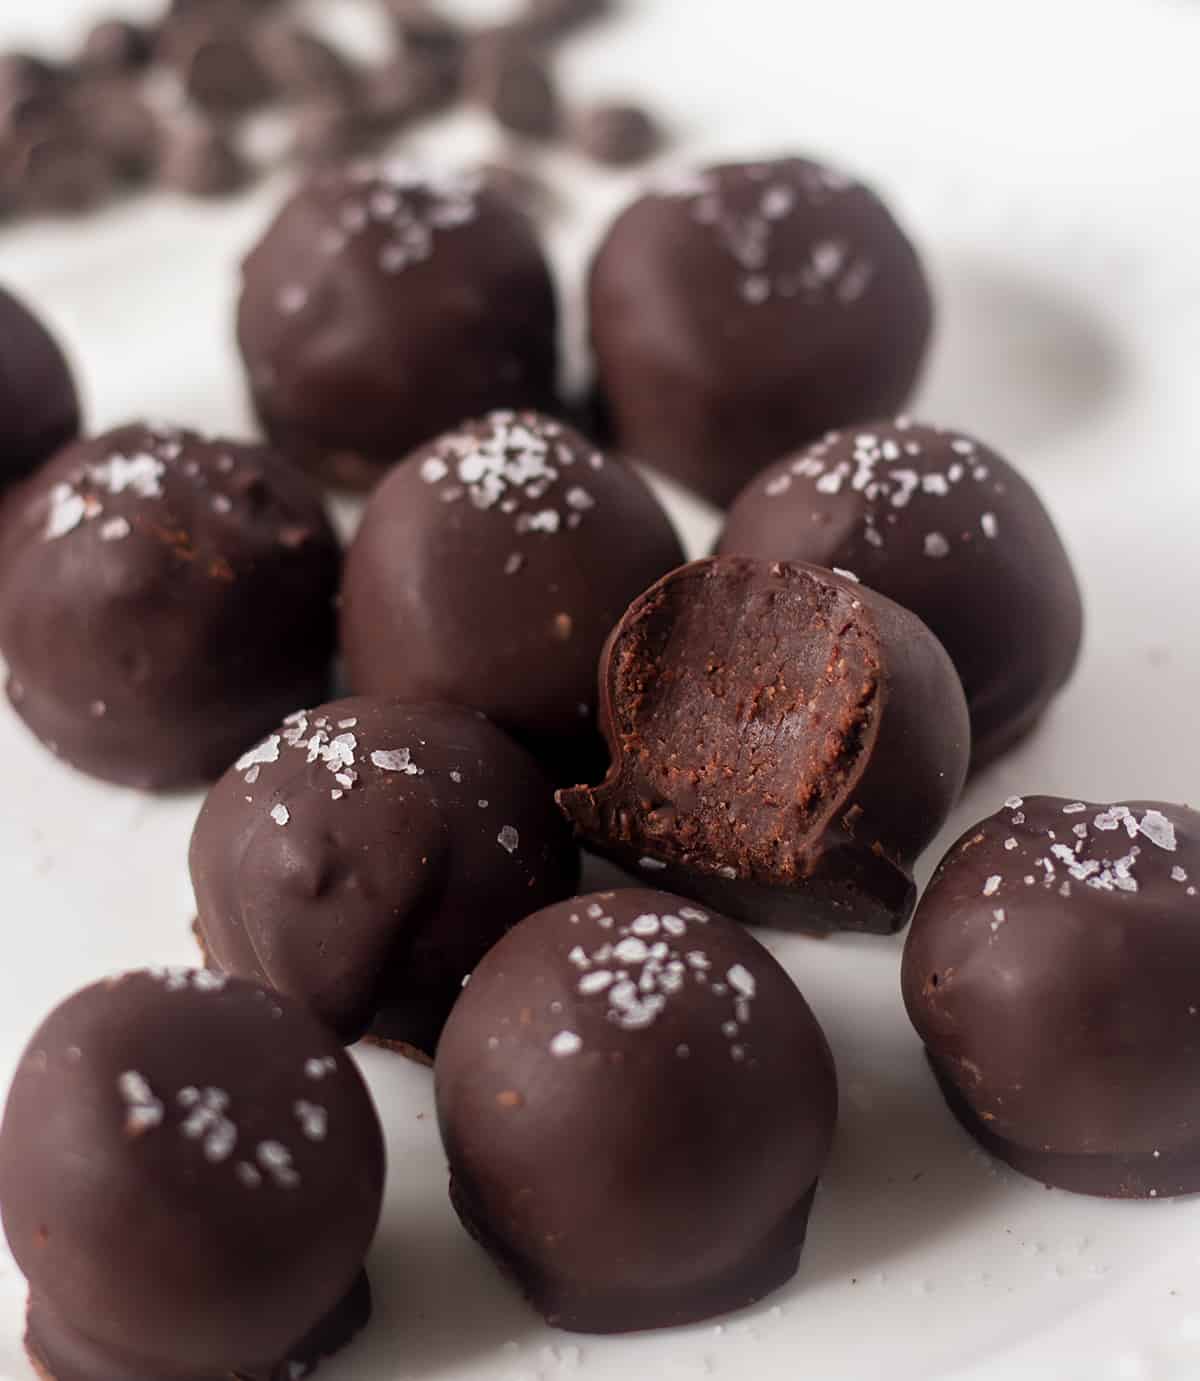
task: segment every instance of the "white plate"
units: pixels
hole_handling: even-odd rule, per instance
[[[781,0],[630,0],[628,18],[577,42],[565,59],[578,90],[644,92],[672,111],[683,152],[812,148],[878,180],[928,251],[939,286],[943,325],[919,412],[978,431],[1026,469],[1053,508],[1079,564],[1090,614],[1081,672],[1037,736],[973,784],[940,843],[1013,792],[1188,801],[1200,780],[1197,515],[1200,511],[1200,196],[1195,169],[1200,89],[1194,78],[1200,7],[1186,0],[1012,0],[1000,10],[943,0],[813,5]],[[1047,1191],[989,1163],[948,1117],[898,1001],[898,942],[859,937],[818,942],[766,935],[825,1023],[838,1058],[845,1113],[798,1279],[758,1308],[715,1325],[631,1340],[580,1339],[545,1330],[462,1233],[448,1206],[427,1072],[373,1051],[362,1058],[388,1126],[391,1168],[387,1213],[371,1265],[379,1306],[369,1334],[321,1374],[329,1381],[508,1381],[709,1376],[784,1381],[1180,1381],[1200,1375],[1200,1201],[1109,1204]],[[230,331],[235,264],[281,193],[277,184],[227,208],[143,200],[77,226],[31,226],[0,235],[0,280],[28,293],[59,327],[79,363],[97,426],[145,413],[221,431],[249,428]],[[6,894],[5,952],[0,979],[0,1079],[5,1081],[31,1028],[66,992],[112,969],[192,958],[185,848],[198,797],[154,800],[95,784],[57,765],[0,709],[0,835]],[[569,277],[629,179],[583,172],[564,154],[546,160],[571,190],[577,211],[554,227],[556,257]],[[0,1378],[30,1377],[20,1344],[23,1282],[0,1254]],[[0,40],[67,34],[88,0],[46,0],[0,18]],[[443,157],[483,153],[490,137],[481,122],[462,115],[416,142]],[[670,496],[693,550],[705,548],[715,524],[699,505]]]

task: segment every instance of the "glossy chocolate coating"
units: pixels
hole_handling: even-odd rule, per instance
[[[481,714],[460,707],[355,697],[294,715],[260,745],[244,755],[211,790],[196,824],[189,859],[198,908],[198,934],[211,965],[269,985],[303,1002],[347,1043],[359,1039],[382,1011],[386,1038],[429,1057],[465,976],[491,945],[528,911],[568,896],[578,883],[579,855],[534,762]]]
[[[7,1239],[30,1287],[28,1348],[40,1371],[57,1381],[223,1381],[231,1374],[280,1381],[343,1343],[370,1311],[360,1270],[378,1222],[385,1172],[381,1126],[365,1084],[333,1036],[299,1006],[253,986],[192,969],[142,971],[94,984],[61,1004],[34,1035],[17,1070],[0,1131],[0,1207]]]
[[[912,613],[847,578],[810,566],[720,556],[691,564],[668,575],[635,601],[609,638],[600,665],[601,722],[614,764],[601,785],[561,791],[558,800],[588,844],[630,870],[745,921],[819,932],[838,928],[890,933],[906,923],[915,901],[912,865],[936,834],[961,791],[969,756],[969,729],[962,687],[942,646]]]
[[[578,897],[532,915],[496,946],[476,969],[446,1028],[436,1063],[437,1109],[452,1176],[451,1198],[468,1231],[510,1272],[550,1324],[573,1331],[616,1333],[689,1323],[748,1305],[789,1279],[796,1269],[816,1184],[830,1147],[838,1108],[833,1060],[817,1021],[789,976],[758,942],[737,924],[663,892],[633,889]]]
[[[58,344],[34,314],[17,298],[0,288],[0,490],[24,477],[79,433],[80,406],[71,370]]]
[[[1023,1173],[1056,1187],[1105,1197],[1150,1198],[1200,1192],[1200,817],[1187,807],[1149,800],[1107,806],[1055,797],[1015,798],[962,836],[944,858],[915,916],[903,959],[904,1001],[953,1112],[985,1148]]]
[[[712,168],[664,185],[629,206],[611,229],[593,264],[590,281],[591,336],[598,368],[598,386],[616,443],[625,452],[668,473],[715,503],[727,505],[756,470],[839,424],[894,411],[906,401],[919,372],[931,331],[932,309],[928,286],[915,252],[881,201],[865,187],[815,163],[795,158]]]
[[[456,702],[478,707],[532,750],[555,780],[576,782],[603,769],[605,757],[595,725],[596,665],[605,638],[628,604],[644,587],[685,560],[677,535],[653,494],[633,469],[596,451],[576,431],[543,415],[498,413],[449,433],[396,467],[373,496],[347,558],[342,611],[342,645],[349,682],[357,692]]]
[[[131,425],[66,448],[11,495],[0,544],[0,646],[8,665],[8,698],[35,734],[70,764],[109,781],[146,788],[171,788],[213,779],[297,704],[326,695],[334,640],[334,610],[341,558],[318,493],[308,481],[270,451],[165,428]]]
[[[506,200],[487,189],[475,174],[429,176],[403,169],[386,172],[369,164],[318,173],[293,196],[245,264],[237,332],[256,408],[269,435],[283,450],[337,484],[366,489],[389,465],[461,420],[500,406],[546,406],[555,394],[557,316],[553,286],[540,245],[528,220]]]
[[[1068,679],[1079,656],[1083,623],[1081,596],[1068,555],[1037,493],[1009,463],[971,436],[899,419],[833,433],[801,454],[778,462],[754,478],[732,507],[717,550],[772,560],[800,561],[853,571],[864,583],[916,613],[943,642],[963,682],[971,715],[974,768],[990,761],[1027,733]]]

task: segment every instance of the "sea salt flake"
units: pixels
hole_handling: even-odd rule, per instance
[[[998,891],[1003,879],[1001,875],[992,875],[987,878],[984,884],[982,891],[984,896],[992,896]]]
[[[562,1031],[553,1037],[549,1047],[551,1054],[558,1058],[565,1058],[577,1054],[582,1048],[582,1040],[576,1033],[569,1031]]]
[[[742,965],[738,964],[730,968],[726,976],[731,987],[742,996],[752,1000],[756,994],[756,981],[752,974]]]
[[[235,771],[244,772],[258,764],[269,764],[279,761],[281,737],[277,734],[273,734],[261,743],[241,756],[235,764]]]
[[[504,825],[497,835],[497,841],[502,848],[510,854],[514,854],[519,845],[519,834],[516,828],[510,825]]]
[[[1173,823],[1161,812],[1156,810],[1148,810],[1138,824],[1138,832],[1159,848],[1172,853],[1177,847],[1177,840]]]
[[[371,763],[376,767],[384,771],[399,772],[412,776],[419,775],[419,770],[412,761],[411,749],[407,747],[402,747],[397,749],[383,750],[374,750],[371,755]]]
[[[669,865],[664,861],[647,856],[643,856],[638,863],[639,868],[648,871],[656,871],[664,869]]]
[[[923,546],[924,553],[928,558],[940,559],[949,555],[951,549],[950,544],[944,535],[938,532],[931,532],[925,535]]]
[[[303,1135],[308,1139],[315,1142],[323,1141],[327,1135],[328,1125],[328,1113],[324,1107],[305,1100],[297,1100],[293,1106],[293,1111]]]
[[[985,512],[980,519],[980,526],[985,536],[990,539],[996,539],[998,532],[998,522],[994,513],[990,512]]]
[[[290,819],[290,813],[287,807],[280,802],[271,808],[270,815],[277,825],[282,827],[287,825]]]

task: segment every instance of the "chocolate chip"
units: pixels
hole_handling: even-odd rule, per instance
[[[160,141],[158,125],[149,107],[143,99],[136,82],[116,77],[103,77],[84,82],[73,95],[71,104],[90,140],[110,159],[116,176],[129,181],[138,181],[148,176],[157,162]]]
[[[69,121],[64,120],[35,131],[14,135],[9,143],[4,178],[17,209],[34,214],[77,215],[93,209],[109,199],[113,191],[114,175],[111,163],[99,147],[88,142]]]
[[[316,99],[298,107],[294,119],[292,152],[303,161],[320,161],[326,159],[339,159],[360,150],[369,142],[373,131],[371,123],[364,111],[356,105],[327,99]]]
[[[396,33],[402,47],[406,54],[440,61],[445,64],[461,64],[466,48],[466,35],[461,27],[420,0],[390,0],[389,7],[394,17]]]
[[[612,9],[611,0],[525,0],[524,9],[517,22],[526,33],[546,38],[559,38],[587,23],[607,15]]]
[[[356,71],[340,52],[307,29],[294,24],[268,24],[256,38],[255,50],[258,60],[279,95],[288,100],[322,99],[351,100],[358,84]]]
[[[488,109],[500,125],[513,133],[532,138],[552,137],[560,126],[560,108],[556,86],[546,60],[533,48],[513,39],[510,31],[500,30],[481,35],[472,45],[467,62],[467,84],[470,97]]]
[[[240,189],[248,179],[249,169],[228,135],[214,124],[200,118],[189,118],[167,128],[159,168],[160,178],[165,186],[193,197],[214,198],[228,195]]]
[[[235,115],[247,112],[269,99],[272,94],[272,84],[246,32],[246,21],[234,18],[238,11],[222,5],[211,12],[206,9],[189,12],[165,26],[159,46],[159,53],[165,63],[175,68],[191,101],[202,110],[223,115]]]
[[[153,45],[150,36],[143,27],[119,18],[109,18],[95,23],[85,37],[80,50],[80,66],[86,71],[96,73],[124,73],[141,68],[149,62]]]
[[[616,166],[625,166],[642,162],[655,152],[661,141],[661,131],[653,117],[643,107],[625,103],[603,103],[594,105],[580,112],[572,122],[572,140],[580,151],[596,162]]]

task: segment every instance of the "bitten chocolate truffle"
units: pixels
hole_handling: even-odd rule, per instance
[[[1033,489],[1009,463],[971,436],[899,418],[837,433],[758,474],[733,505],[717,550],[775,560],[796,560],[853,571],[867,585],[916,613],[943,642],[963,682],[971,715],[974,767],[992,760],[1030,730],[1069,677],[1078,659],[1083,627],[1082,599],[1069,559],[1051,519]]]
[[[452,1201],[466,1228],[514,1278],[551,1325],[578,1332],[617,1333],[690,1323],[751,1304],[790,1279],[797,1267],[817,1182],[830,1148],[838,1108],[835,1068],[821,1028],[791,978],[759,943],[737,924],[666,893],[641,889],[592,894],[544,910],[522,922],[477,967],[445,1030],[436,1065],[437,1108],[450,1167]]]
[[[578,853],[553,802],[551,789],[531,759],[479,713],[462,708],[356,697],[292,715],[260,745],[246,752],[211,791],[198,818],[189,860],[199,910],[197,932],[211,965],[269,985],[303,1002],[346,1042],[357,1040],[374,1023],[385,1040],[428,1058],[466,975],[491,945],[530,910],[570,895],[579,881]]]
[[[270,451],[164,427],[131,425],[66,448],[12,495],[0,546],[0,647],[7,662],[9,699],[36,736],[74,767],[122,785],[170,789],[213,779],[297,704],[325,698],[332,659],[340,554],[316,489]]]
[[[1109,1197],[1152,1198],[1200,1192],[1200,817],[1187,807],[1151,801],[1104,805],[1053,797],[1011,798],[999,812],[967,831],[944,858],[915,916],[902,961],[904,1000],[952,1112],[984,1148],[1022,1173],[1066,1190]]]
[[[289,202],[245,264],[237,332],[255,404],[268,435],[286,452],[337,485],[367,489],[391,463],[464,419],[501,406],[549,406],[555,397],[557,309],[550,274],[537,237],[525,215],[472,174],[436,175],[357,165],[316,174]]]
[[[722,556],[690,564],[666,576],[633,603],[610,637],[600,663],[601,722],[613,763],[601,785],[561,791],[558,801],[589,845],[628,869],[745,921],[816,932],[838,929],[891,933],[907,922],[916,899],[911,867],[937,832],[961,791],[969,758],[969,724],[961,685],[941,644],[913,614],[843,575],[803,565]]]
[[[533,751],[556,781],[577,782],[603,770],[606,759],[595,725],[596,665],[605,637],[640,590],[686,559],[669,520],[645,483],[628,465],[604,456],[571,429],[542,415],[502,412],[463,426],[396,466],[372,498],[347,559],[342,608],[342,645],[349,682],[357,692],[457,702],[481,709]]]
[[[25,476],[78,434],[80,422],[79,402],[71,371],[58,344],[34,314],[18,299],[0,288],[0,491]]]
[[[385,1173],[381,1125],[362,1079],[335,1039],[301,1008],[261,989],[201,971],[174,969],[133,973],[89,986],[59,1006],[35,1034],[18,1067],[0,1130],[0,1208],[9,1245],[30,1286],[26,1346],[38,1373],[52,1381],[148,1381],[152,1378],[210,1381],[233,1374],[251,1381],[280,1381],[304,1375],[362,1328],[370,1315],[370,1293],[361,1267],[378,1222]]]
[[[884,205],[868,188],[813,162],[794,158],[770,162],[724,165],[679,178],[636,201],[614,224],[594,261],[590,281],[591,336],[597,362],[599,397],[618,447],[725,506],[759,468],[838,425],[898,410],[914,386],[929,339],[933,315],[929,291],[918,257]]]

